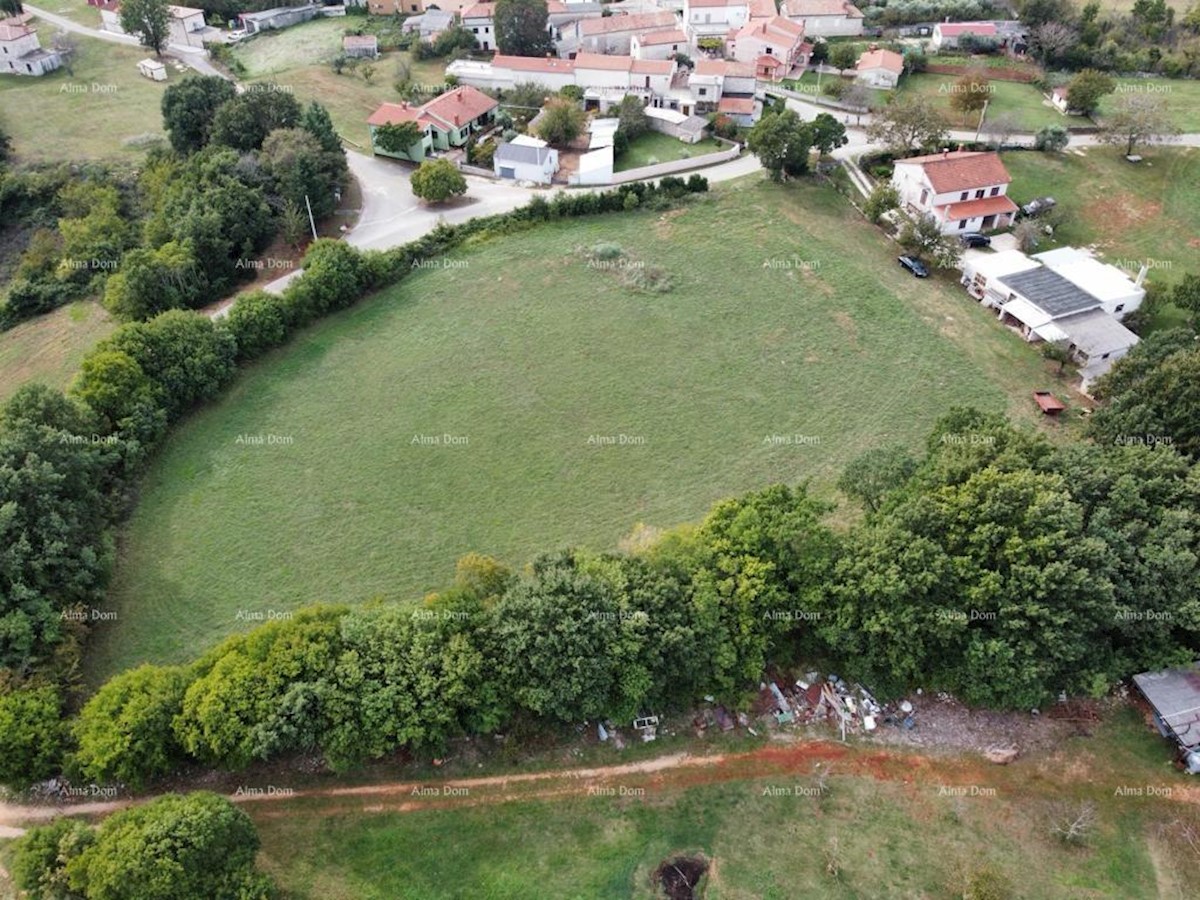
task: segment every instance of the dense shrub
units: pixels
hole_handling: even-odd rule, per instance
[[[48,777],[56,771],[60,763],[65,729],[61,720],[63,701],[58,689],[52,685],[43,685],[8,690],[0,689],[0,783],[20,786]]]
[[[288,333],[288,319],[284,311],[285,300],[280,296],[261,291],[254,291],[238,297],[221,324],[234,337],[237,347],[237,357],[239,361],[248,361],[256,358],[268,350],[282,344]]]

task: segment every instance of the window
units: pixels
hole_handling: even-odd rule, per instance
[[[1000,191],[1000,187],[993,187],[990,192],[990,196],[997,196]]]
[[[706,93],[707,89],[703,87],[699,87],[701,88],[698,88],[698,95],[701,96],[706,96]]]
[[[975,195],[975,199],[980,199],[984,197],[985,191],[982,189],[976,191]]]
[[[927,189],[923,189],[921,193],[920,202],[921,205],[925,205],[928,200],[929,193]]]
[[[473,34],[478,35],[479,31],[478,27],[473,27],[472,30]]]
[[[1119,304],[1114,308],[1114,312],[1117,313],[1123,311],[1125,305],[1123,304]]]
[[[961,193],[960,197],[960,201],[964,201],[968,200],[969,192],[965,191]]]
[[[961,230],[965,229],[969,221],[965,219],[959,221],[958,228]]]

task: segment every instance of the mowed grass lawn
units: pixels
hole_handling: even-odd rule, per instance
[[[694,144],[687,144],[669,135],[654,131],[648,131],[632,142],[614,165],[614,172],[655,164],[693,158],[722,150],[727,146],[711,138],[705,138]]]
[[[22,385],[28,382],[38,382],[55,387],[65,387],[77,371],[82,358],[93,345],[115,329],[116,324],[97,302],[78,302],[22,323],[9,330],[0,332],[0,403],[4,402]]]
[[[1118,98],[1125,93],[1144,94],[1161,99],[1165,105],[1172,120],[1179,129],[1187,133],[1200,132],[1200,81],[1194,80],[1155,78],[1117,78],[1117,91],[1102,99],[1096,118],[1102,122],[1106,114],[1112,110]]]
[[[134,161],[145,156],[144,140],[164,136],[161,115],[161,98],[166,86],[185,76],[169,63],[167,82],[153,82],[138,73],[136,64],[148,54],[143,48],[121,46],[72,34],[77,49],[69,75],[64,68],[39,78],[11,76],[0,77],[0,118],[11,137],[16,158],[22,162],[106,160]],[[49,46],[57,28],[42,23],[38,31],[43,46]]]
[[[314,20],[285,30],[268,32],[236,45],[235,55],[246,67],[248,81],[272,81],[288,87],[301,102],[317,100],[327,107],[339,133],[361,147],[369,144],[369,133],[365,120],[382,102],[400,102],[402,98],[395,88],[401,66],[407,69],[409,82],[430,85],[444,83],[444,60],[414,61],[408,52],[387,52],[372,63],[374,73],[371,82],[366,81],[358,70],[348,68],[339,75],[334,73],[328,63],[341,52],[341,42],[346,30],[368,24],[358,17]]]
[[[987,113],[989,119],[999,116],[1010,116],[1018,131],[1035,131],[1047,125],[1091,125],[1090,121],[1081,117],[1063,116],[1046,101],[1040,89],[1033,85],[1010,81],[990,80],[987,96],[989,103]],[[922,73],[906,75],[901,82],[901,92],[923,95],[935,103],[936,107],[943,111],[948,124],[956,128],[975,129],[979,120],[979,112],[972,112],[964,116],[951,107],[950,102],[957,82],[961,76]]]
[[[1200,272],[1200,149],[1155,147],[1144,151],[1145,159],[1140,165],[1127,163],[1117,148],[1093,147],[1057,155],[1022,152],[1004,153],[1004,162],[1014,180],[1010,193],[1019,204],[1044,194],[1056,197],[1066,219],[1048,245],[1096,246],[1107,260],[1124,266],[1135,274],[1143,263],[1150,265],[1150,279],[1171,285],[1188,271]],[[1180,324],[1183,314],[1167,306],[1158,324]]]
[[[612,549],[640,522],[666,527],[700,518],[717,499],[774,483],[810,479],[826,495],[845,464],[869,447],[896,440],[918,449],[935,418],[957,403],[1034,418],[1028,391],[1049,384],[1047,363],[947,279],[913,280],[897,266],[893,247],[831,190],[804,182],[783,187],[755,179],[730,185],[684,209],[575,220],[484,243],[308,330],[291,344],[246,372],[222,399],[175,429],[144,481],[140,502],[124,533],[110,601],[119,621],[98,631],[88,657],[93,681],[141,661],[181,661],[248,623],[238,613],[284,610],[319,601],[358,602],[374,596],[414,600],[449,583],[457,558],[475,550],[521,566],[537,553],[570,544]],[[669,294],[640,293],[622,286],[629,269],[590,267],[579,249],[605,241],[626,248],[627,262],[660,266],[675,280]]]

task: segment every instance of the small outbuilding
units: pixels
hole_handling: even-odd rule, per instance
[[[1134,675],[1134,683],[1153,709],[1155,722],[1162,734],[1177,743],[1184,766],[1190,774],[1200,774],[1200,661],[1189,666]]]
[[[148,58],[140,61],[137,65],[139,73],[148,78],[155,81],[165,81],[167,78],[167,71],[165,65],[160,61]]]
[[[559,167],[558,151],[548,146],[544,141],[527,139],[523,141],[500,144],[493,155],[493,164],[496,176],[502,178],[544,184],[550,184]]]
[[[378,39],[376,35],[345,35],[343,39],[343,53],[348,57],[373,59],[379,56],[378,45]]]

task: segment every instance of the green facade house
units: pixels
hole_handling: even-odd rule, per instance
[[[367,119],[375,155],[419,162],[436,151],[446,151],[464,146],[471,135],[489,129],[494,122],[499,102],[473,87],[461,86],[441,95],[420,106],[415,106],[405,103],[384,103]],[[376,142],[377,129],[381,126],[415,121],[423,130],[423,137],[405,152],[389,152],[381,149]]]

